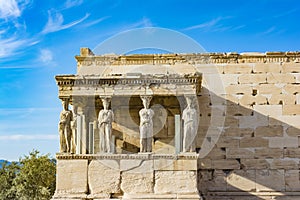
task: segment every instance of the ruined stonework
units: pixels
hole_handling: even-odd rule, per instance
[[[77,75],[56,75],[56,80],[59,87],[59,98],[68,102],[77,108],[76,152],[73,154],[64,152],[57,154],[57,188],[53,199],[187,199],[223,200],[300,199],[299,163],[300,159],[300,52],[290,52],[245,53],[241,54],[231,53],[136,55],[95,55],[87,48],[82,48],[77,60]],[[198,100],[193,106],[198,112],[198,125],[196,137],[190,143],[195,142],[195,152],[182,152],[182,136],[184,129],[182,113],[186,105],[185,97],[191,95]],[[140,119],[139,112],[143,107],[140,95],[152,95],[150,106],[154,113],[153,118],[152,152],[140,153]],[[100,98],[104,96],[111,98],[110,108],[113,112],[111,153],[101,153],[99,147],[100,140],[97,117],[103,106]]]

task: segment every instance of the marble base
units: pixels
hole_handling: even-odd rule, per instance
[[[162,154],[141,153],[137,154],[101,154],[75,155],[57,154],[57,185],[55,194],[52,199],[66,200],[83,199],[99,200],[110,199],[139,200],[146,199],[169,200],[167,199],[198,200],[202,199],[199,193],[197,183],[197,175],[198,155],[195,153],[182,154],[178,155],[172,154]]]

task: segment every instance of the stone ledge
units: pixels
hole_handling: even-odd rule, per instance
[[[127,159],[138,160],[154,160],[163,159],[182,160],[194,160],[199,158],[199,154],[193,153],[184,153],[176,155],[177,154],[150,154],[152,153],[146,154],[142,153],[136,154],[69,154],[60,153],[56,154],[56,159],[61,160],[82,160],[80,159],[89,160],[102,160],[106,159],[117,160]]]

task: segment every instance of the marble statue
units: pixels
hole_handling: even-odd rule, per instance
[[[195,144],[195,138],[197,134],[198,124],[199,118],[198,120],[198,115],[197,108],[196,110],[193,106],[193,98],[189,96],[187,96],[186,99],[187,106],[183,111],[182,117],[183,123],[183,152],[195,152],[196,149]]]
[[[140,152],[151,152],[152,150],[152,143],[153,127],[153,123],[152,119],[154,115],[154,111],[153,110],[149,108],[150,102],[152,97],[150,96],[141,96],[142,101],[144,108],[139,111],[140,121]]]
[[[100,152],[103,153],[111,153],[112,151],[111,146],[112,124],[113,120],[114,122],[114,115],[112,111],[108,109],[110,100],[109,98],[101,98],[103,103],[103,109],[99,112],[98,119],[98,125],[100,137]]]
[[[77,128],[77,119],[78,115],[77,110],[77,106],[73,105],[73,120],[71,122],[71,128],[72,132],[71,137],[71,153],[75,154],[76,152],[76,144]]]
[[[73,112],[69,110],[69,103],[67,99],[62,99],[63,109],[60,114],[59,128],[60,140],[60,152],[63,153],[71,153],[71,143],[72,133],[71,126],[71,122],[73,118],[72,113]]]

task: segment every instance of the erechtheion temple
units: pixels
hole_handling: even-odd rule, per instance
[[[57,155],[57,179],[56,192],[52,199],[125,199],[129,200],[144,199],[221,200],[300,199],[300,173],[299,169],[300,151],[300,52],[234,53],[166,54],[110,55],[95,55],[89,48],[81,48],[80,55],[76,56],[78,72],[74,75],[59,75],[55,76],[59,91],[59,97],[63,105],[59,119],[60,151]]]

